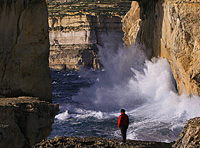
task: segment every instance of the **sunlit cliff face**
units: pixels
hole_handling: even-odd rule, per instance
[[[200,45],[200,36],[199,34],[200,30],[199,26],[200,24],[199,19],[200,15],[199,11],[200,4],[194,0],[189,2],[185,0],[184,1],[176,0],[154,1],[152,0],[142,6],[142,2],[133,2],[132,7],[122,22],[124,23],[123,28],[125,35],[124,40],[126,45],[129,46],[137,42],[145,45],[150,56],[151,57],[165,57],[168,61],[172,69],[173,75],[175,79],[177,84],[177,88],[180,94],[185,93],[200,96],[200,72],[199,74],[200,68],[199,64],[200,62],[199,53]]]
[[[118,38],[118,40],[122,40],[123,34],[121,21],[123,17],[130,8],[131,4],[131,1],[112,1],[100,1],[94,0],[90,1],[85,0],[71,1],[63,1],[47,0],[47,3],[49,15],[49,27],[50,49],[50,55],[49,60],[50,68],[59,70],[63,69],[68,70],[78,70],[82,68],[82,67],[87,68],[100,69],[102,65],[100,64],[97,45],[103,45],[101,36],[109,33],[113,33],[113,38]]]

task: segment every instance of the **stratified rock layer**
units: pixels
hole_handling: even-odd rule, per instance
[[[97,45],[103,45],[103,40],[108,34],[110,38],[116,40],[117,43],[119,39],[122,42],[123,33],[122,28],[122,23],[121,21],[123,17],[130,8],[131,1],[122,2],[118,1],[107,1],[105,0],[101,1],[93,0],[89,1],[85,0],[77,0],[79,1],[72,0],[67,2],[51,0],[47,0],[49,12],[49,23],[50,31],[49,35],[50,39],[50,56],[49,58],[50,68],[55,69],[77,70],[81,67],[87,67],[96,69],[100,69],[101,65],[99,61],[98,49]],[[109,42],[108,40],[105,41]]]
[[[183,129],[183,130],[175,144],[172,146],[175,148],[199,148],[200,146],[200,117],[195,117],[197,118],[190,119],[186,124]]]
[[[12,97],[25,95],[38,97],[43,100],[51,101],[51,80],[49,67],[48,63],[49,49],[48,22],[48,13],[46,5],[45,0],[16,0],[12,1],[2,0],[0,2],[0,35],[1,33],[0,42],[0,95],[8,97]]]
[[[158,56],[167,58],[171,66],[174,77],[177,83],[177,88],[180,93],[186,92],[188,94],[194,94],[200,96],[200,26],[200,0],[158,0],[160,1],[152,0],[147,1],[143,0],[138,0],[138,2],[133,2],[132,7],[124,19],[123,29],[125,32],[124,43],[128,46],[137,42],[146,46],[150,58],[154,56],[158,57]]]
[[[38,98],[28,97],[19,97],[17,98],[0,98],[0,147],[12,148],[14,147],[19,148],[24,147],[28,147],[39,142],[45,138],[49,135],[52,129],[51,127],[54,121],[54,117],[59,110],[58,105],[53,104],[43,101],[39,101],[39,99]]]

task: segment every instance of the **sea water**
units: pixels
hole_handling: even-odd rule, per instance
[[[106,138],[120,138],[120,132],[117,126],[117,121],[120,114],[120,109],[124,108],[130,120],[130,123],[127,134],[127,139],[158,141],[168,142],[175,141],[178,137],[185,123],[189,119],[200,115],[199,106],[200,108],[200,98],[196,96],[187,96],[186,94],[178,95],[176,88],[176,84],[172,74],[170,66],[166,59],[162,58],[157,58],[149,59],[144,47],[136,45],[128,49],[125,49],[120,46],[114,46],[111,44],[106,44],[102,47],[99,47],[100,54],[104,69],[100,71],[88,70],[83,69],[77,72],[57,71],[51,71],[53,88],[53,103],[56,103],[60,105],[60,112],[56,115],[52,133],[48,138],[52,138],[55,136],[76,136],[80,137],[95,136]]]

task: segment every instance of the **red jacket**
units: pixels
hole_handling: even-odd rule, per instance
[[[120,126],[127,125],[128,127],[129,123],[129,119],[127,115],[124,113],[122,111],[120,117],[119,115],[118,124],[118,129]]]

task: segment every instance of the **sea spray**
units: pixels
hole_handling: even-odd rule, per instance
[[[56,126],[68,127],[67,135],[80,136],[99,136],[113,138],[120,138],[120,134],[116,124],[120,108],[125,108],[130,118],[131,123],[128,130],[128,139],[149,140],[162,141],[169,142],[177,139],[186,121],[191,118],[200,115],[199,108],[200,98],[196,96],[188,96],[185,94],[179,95],[176,90],[176,85],[171,70],[170,66],[166,59],[162,58],[154,58],[148,61],[148,56],[145,54],[143,46],[136,45],[129,49],[124,49],[117,45],[118,50],[116,50],[116,45],[105,44],[104,47],[99,47],[101,58],[105,71],[92,73],[87,71],[87,75],[80,71],[77,78],[78,79],[83,77],[92,79],[92,86],[80,89],[79,92],[72,96],[67,103],[61,104],[62,108],[62,112],[56,116]],[[66,132],[61,131],[64,135]]]
[[[137,85],[129,85],[129,81],[135,78],[135,73],[130,69],[134,69],[143,74],[145,65],[144,64],[147,57],[143,51],[143,46],[136,45],[130,49],[120,48],[117,50],[108,44],[105,44],[104,47],[99,47],[101,59],[104,66],[105,72],[99,73],[98,77],[98,81],[92,87],[85,89],[81,90],[78,95],[73,97],[73,100],[78,102],[84,107],[88,109],[94,110],[109,111],[114,111],[118,110],[122,107],[133,108],[140,105],[146,101],[146,97],[140,91]]]

